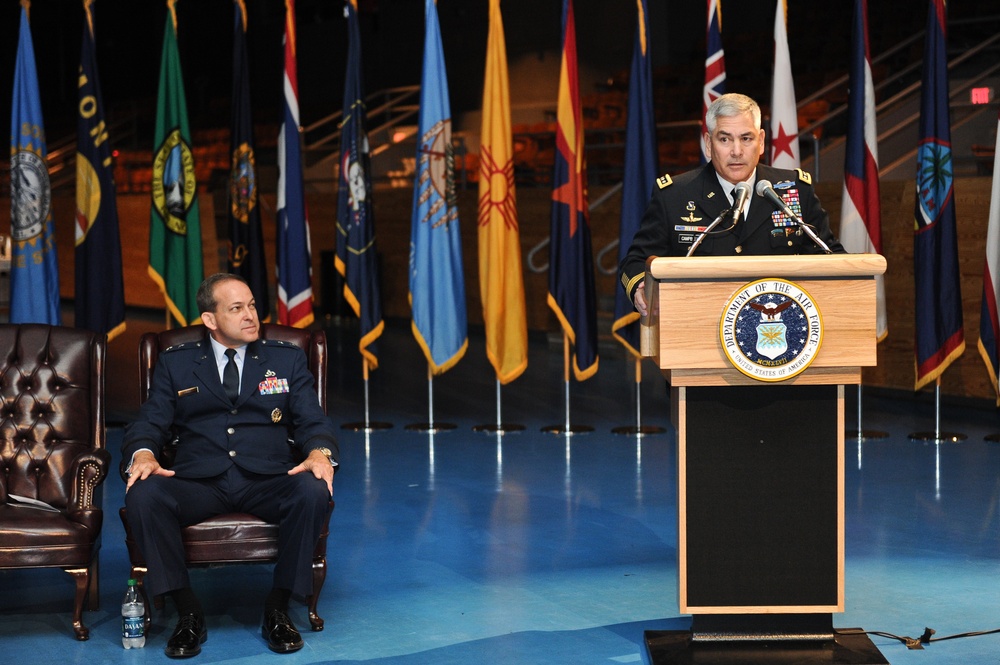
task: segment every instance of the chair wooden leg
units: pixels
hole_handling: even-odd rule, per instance
[[[76,589],[74,603],[74,610],[72,623],[74,630],[76,639],[80,641],[84,641],[89,639],[89,629],[82,623],[82,613],[87,596],[90,583],[90,572],[88,568],[81,568],[77,569],[66,569],[66,572],[74,577]]]
[[[306,600],[308,608],[309,619],[312,631],[322,631],[324,628],[324,621],[317,613],[318,598],[325,580],[327,572],[326,560],[324,559],[313,561],[313,593]]]
[[[130,570],[131,572],[131,578],[136,580],[136,586],[138,591],[144,602],[144,627],[147,634],[151,625],[151,609],[150,602],[144,587],[144,576],[147,570],[145,567],[136,566],[132,566]],[[162,600],[158,599],[156,599],[161,601],[157,604],[158,609],[162,609]]]

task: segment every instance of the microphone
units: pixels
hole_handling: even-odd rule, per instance
[[[827,255],[833,252],[823,240],[819,238],[815,231],[798,216],[791,209],[779,195],[775,191],[770,181],[764,179],[757,181],[756,192],[758,195],[768,199],[803,230],[809,238],[813,240]]]
[[[733,208],[728,208],[721,213],[703,230],[692,244],[685,256],[688,257],[693,256],[694,252],[708,234],[718,226],[727,215],[733,212]],[[749,191],[749,186],[747,188]]]
[[[747,200],[751,194],[751,188],[749,183],[745,181],[737,184],[734,191],[734,204],[732,208],[733,214],[733,225],[735,226],[739,221]]]

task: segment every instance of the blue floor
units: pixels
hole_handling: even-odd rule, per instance
[[[643,631],[687,628],[691,618],[678,615],[676,556],[676,448],[663,381],[648,363],[642,381],[642,423],[666,427],[667,433],[640,439],[611,433],[611,427],[635,423],[632,366],[612,344],[604,347],[597,377],[571,387],[571,422],[593,426],[594,432],[568,438],[539,431],[565,422],[561,343],[533,337],[528,372],[502,391],[504,420],[526,425],[525,431],[500,437],[472,431],[473,425],[496,422],[496,388],[480,336],[472,335],[467,358],[433,383],[434,421],[458,426],[434,435],[405,429],[405,425],[430,420],[426,371],[407,325],[391,325],[380,345],[381,367],[370,377],[370,420],[392,422],[393,428],[369,434],[341,429],[342,470],[336,475],[336,510],[331,521],[329,576],[318,605],[327,629],[304,634],[306,646],[295,655],[272,656],[259,634],[261,604],[270,584],[270,570],[259,565],[193,571],[193,581],[208,615],[209,639],[194,663],[247,663],[269,658],[289,663],[498,664],[605,664],[646,662]],[[984,435],[1000,430],[1000,419],[990,405],[945,405],[942,424],[969,436],[964,443],[936,445],[909,441],[910,432],[935,429],[933,406],[924,399],[865,395],[864,427],[888,431],[889,439],[846,442],[846,612],[834,616],[834,625],[917,637],[929,626],[938,637],[1000,628],[1000,444],[984,442]],[[84,614],[92,639],[81,644],[71,638],[71,577],[60,571],[0,571],[0,657],[4,663],[100,663],[167,662],[162,649],[175,620],[171,608],[157,614],[145,650],[121,649],[119,604],[128,570],[118,512],[124,488],[116,474],[104,484],[105,519],[101,565],[101,610]],[[884,636],[871,639],[891,663],[934,665],[1000,663],[1000,634],[935,642],[918,652]],[[336,425],[363,419],[363,388],[353,332],[331,328],[331,404]],[[856,428],[856,396],[849,388],[848,429]],[[109,429],[109,448],[117,457],[122,429]],[[305,631],[305,608],[293,600],[293,619]]]

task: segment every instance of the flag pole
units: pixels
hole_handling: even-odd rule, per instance
[[[433,433],[455,429],[456,425],[452,423],[436,423],[434,419],[433,390],[433,372],[430,363],[428,363],[427,370],[428,392],[428,422],[423,422],[413,423],[405,426],[405,430]]]
[[[475,425],[472,429],[477,432],[495,433],[501,435],[508,433],[522,431],[526,428],[523,424],[509,423],[504,424],[502,420],[501,395],[501,383],[498,376],[496,382],[496,425],[490,424]]]
[[[643,426],[641,418],[641,384],[642,378],[641,357],[634,357],[635,394],[636,406],[635,426],[621,426],[613,428],[611,433],[627,435],[632,435],[639,437],[663,433],[666,431],[665,428],[657,426]]]
[[[846,436],[850,438],[856,438],[859,440],[873,440],[884,439],[889,436],[887,432],[880,430],[863,429],[863,415],[862,411],[863,393],[863,386],[860,382],[858,385],[857,406],[857,422],[858,426],[857,430],[848,430]]]
[[[940,423],[940,393],[941,381],[940,376],[936,379],[935,386],[935,429],[932,433],[927,431],[911,433],[908,437],[912,440],[925,441],[932,441],[936,443],[956,443],[964,440],[967,438],[965,434],[953,432],[941,432]]]
[[[570,365],[571,361],[570,352],[570,343],[568,334],[564,331],[563,334],[563,349],[564,371],[563,375],[564,391],[565,420],[564,425],[552,425],[543,427],[540,431],[548,433],[570,435],[585,433],[593,431],[593,427],[586,425],[572,425],[570,418]]]
[[[370,412],[369,391],[369,359],[362,357],[364,396],[364,422],[351,422],[343,424],[340,428],[355,431],[362,431],[369,433],[379,430],[389,429],[393,427],[392,423],[378,421],[372,422],[369,416]]]

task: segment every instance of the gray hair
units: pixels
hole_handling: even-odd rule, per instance
[[[218,304],[215,295],[215,286],[220,283],[232,280],[238,281],[246,285],[248,285],[245,279],[238,275],[220,272],[209,276],[202,282],[196,294],[196,300],[200,313],[214,312]]]
[[[761,129],[761,113],[759,105],[751,98],[745,95],[737,93],[727,93],[717,98],[708,108],[706,114],[706,126],[709,134],[714,133],[718,117],[732,117],[741,115],[750,112],[756,130]]]

